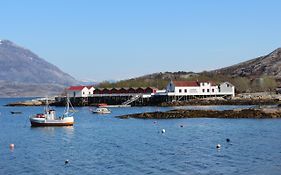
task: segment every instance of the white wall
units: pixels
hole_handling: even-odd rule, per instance
[[[67,93],[68,97],[88,97],[89,95],[90,90],[86,87],[85,87],[80,91],[67,90]]]
[[[218,92],[218,86],[212,86],[209,84],[204,84],[204,86],[203,87],[203,83],[202,86],[188,87],[175,87],[175,95],[216,95]]]
[[[223,83],[220,84],[220,89],[218,85],[213,86],[208,82],[202,82],[201,81],[200,86],[196,86],[190,87],[191,86],[183,87],[175,87],[175,85],[171,82],[167,85],[166,92],[169,95],[175,96],[188,95],[229,95],[233,96],[236,94],[234,93],[235,89],[234,86],[227,82]]]
[[[94,94],[94,92],[95,88],[93,87],[91,87],[88,91],[88,95],[90,95],[90,96]]]
[[[235,94],[235,87],[231,84],[227,82],[224,82],[220,84],[219,87],[220,91],[218,92],[221,94],[232,95],[234,98]]]
[[[170,81],[166,88],[166,92],[169,92],[167,93],[171,92],[175,92],[175,87],[173,83],[171,82],[173,81]]]

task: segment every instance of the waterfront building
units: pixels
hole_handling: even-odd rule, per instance
[[[69,97],[87,97],[91,96],[94,92],[95,88],[92,86],[70,86],[70,87],[66,89],[67,95]]]
[[[235,87],[231,83],[227,82],[216,84],[214,82],[208,81],[200,81],[202,82],[196,81],[170,81],[167,86],[166,89],[166,95],[171,96],[184,96],[205,97],[211,97],[220,96],[224,97],[227,96],[234,97],[235,95]]]

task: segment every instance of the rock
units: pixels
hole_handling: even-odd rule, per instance
[[[268,109],[263,108],[259,109],[252,109],[230,110],[219,111],[211,110],[181,110],[183,109],[176,110],[172,110],[165,112],[156,112],[137,114],[132,114],[123,116],[119,116],[119,118],[129,117],[133,118],[146,119],[164,119],[185,118],[257,118],[255,119],[264,118],[281,118],[281,110],[277,109]]]

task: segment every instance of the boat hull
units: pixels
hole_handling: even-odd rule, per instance
[[[32,127],[39,127],[56,126],[72,126],[74,124],[74,120],[73,117],[67,117],[69,118],[59,119],[52,120],[48,120],[41,118],[30,118],[30,122]]]
[[[108,109],[103,107],[101,108],[97,108],[97,109],[92,111],[92,113],[97,114],[109,114],[112,112]]]
[[[91,113],[96,114],[110,114],[112,112],[98,112],[94,111]]]

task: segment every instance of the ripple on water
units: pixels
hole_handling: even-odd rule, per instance
[[[211,119],[186,119],[164,120],[144,120],[131,119],[127,120],[116,119],[113,115],[158,110],[167,110],[160,108],[120,108],[112,109],[112,114],[105,116],[92,115],[87,108],[80,108],[77,114],[76,124],[72,127],[66,128],[35,128],[25,127],[26,118],[13,118],[9,115],[10,107],[0,107],[1,113],[6,115],[1,115],[0,122],[0,145],[1,149],[0,174],[137,174],[258,174],[280,174],[281,154],[280,150],[281,140],[281,120],[255,120],[247,119],[243,120]],[[22,108],[24,114],[36,113],[42,109],[35,107]],[[15,143],[15,148],[12,153],[7,146],[11,143]],[[223,145],[219,151],[214,147],[218,144]],[[58,113],[62,112],[63,108],[57,108]],[[231,142],[227,143],[225,138],[230,138]],[[167,131],[163,134],[159,133],[163,129]],[[64,163],[66,159],[70,160],[68,164]]]

